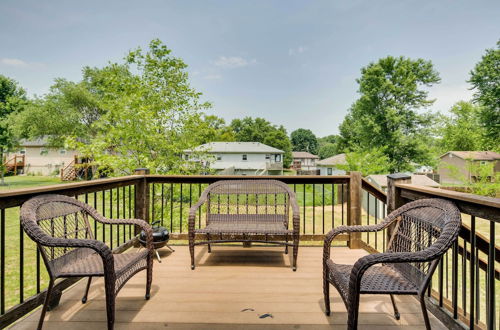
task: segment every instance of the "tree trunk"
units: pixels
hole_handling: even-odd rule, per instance
[[[4,161],[3,157],[4,153],[3,151],[3,147],[0,147],[0,158],[1,162],[0,171],[0,184],[1,186],[5,186],[6,185],[4,179]]]

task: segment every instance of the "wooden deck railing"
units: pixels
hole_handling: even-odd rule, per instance
[[[482,327],[494,324],[498,316],[494,299],[499,277],[494,264],[499,261],[499,249],[489,242],[495,242],[495,223],[499,221],[499,209],[498,200],[441,190],[424,188],[402,183],[407,179],[390,179],[387,194],[363,179],[357,172],[341,176],[241,176],[149,175],[147,170],[141,169],[131,176],[17,190],[0,193],[0,328],[13,322],[41,304],[47,282],[47,276],[36,247],[23,233],[19,221],[19,209],[23,202],[36,195],[47,193],[54,193],[72,196],[90,204],[106,217],[140,218],[150,222],[157,219],[172,232],[172,239],[182,241],[187,239],[187,221],[189,209],[207,185],[221,179],[277,179],[289,184],[296,193],[301,213],[301,244],[318,244],[330,229],[340,225],[373,224],[382,220],[389,210],[414,199],[426,197],[438,197],[452,199],[465,214],[472,215],[472,222],[464,224],[459,242],[443,260],[430,294],[436,302],[433,312],[450,325],[456,320]],[[133,245],[136,233],[134,228],[119,226],[101,226],[94,224],[95,236],[119,252]],[[385,251],[387,233],[340,236],[338,244],[347,244],[352,248],[363,248],[371,252]],[[477,230],[476,217],[487,219],[491,231],[486,234]],[[59,292],[72,285],[74,281],[62,281],[58,287]],[[477,295],[483,293],[477,287],[484,284],[488,295]],[[466,288],[460,285],[459,280],[470,285]],[[53,304],[57,304],[60,295],[56,295]],[[450,271],[453,281],[445,274]],[[469,274],[472,269],[474,274],[472,279]]]

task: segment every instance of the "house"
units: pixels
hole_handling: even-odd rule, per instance
[[[458,184],[471,183],[476,181],[479,179],[476,167],[492,164],[493,169],[488,175],[489,179],[492,180],[496,173],[500,171],[500,153],[489,151],[449,151],[441,156],[438,168],[438,172],[442,184]]]
[[[8,153],[6,156],[6,162],[15,157],[24,156],[24,165],[22,170],[16,172],[19,173],[41,175],[49,175],[58,174],[59,170],[72,162],[77,155],[77,151],[73,150],[68,150],[64,148],[54,148],[50,147],[46,139],[38,139],[34,140],[21,140],[20,142],[19,149]]]
[[[200,152],[207,152],[211,157],[207,162],[206,166],[220,174],[257,175],[279,175],[283,174],[283,157],[284,151],[269,146],[258,142],[213,142],[201,145],[191,150],[184,150],[186,160],[198,161],[193,153]]]
[[[316,169],[316,163],[319,158],[319,157],[308,152],[296,151],[292,153],[293,162],[292,164],[292,168],[297,171],[315,171]]]
[[[319,175],[342,175],[346,174],[346,171],[338,168],[338,165],[347,165],[346,156],[344,153],[342,153],[316,162],[316,165],[319,170]]]
[[[362,208],[366,211],[367,209],[371,216],[377,216],[377,218],[383,218],[387,214],[383,203],[365,190],[364,189],[362,199]],[[427,176],[428,175],[411,174],[411,184],[416,185],[437,188],[441,185]],[[368,175],[365,179],[379,189],[385,192],[387,191],[387,177],[386,173],[381,175]]]

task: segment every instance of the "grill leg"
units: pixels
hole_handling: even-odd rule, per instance
[[[166,244],[165,246],[169,249],[172,251],[170,252],[175,252],[175,251],[170,245]]]
[[[42,308],[41,314],[38,325],[37,329],[40,330],[41,330],[43,325],[44,319],[49,302],[53,287],[54,283],[55,282],[51,279],[50,279],[48,288],[47,289],[44,304]]]
[[[88,294],[90,287],[92,279],[92,277],[90,276],[87,283],[86,289],[84,295],[81,300],[83,304],[85,304],[87,300]]]
[[[396,320],[400,320],[400,314],[397,307],[395,300],[393,295],[391,294],[390,296],[394,311],[394,316]]]
[[[161,263],[162,262],[158,251],[156,248],[155,251],[154,249],[158,262]]]
[[[208,249],[208,253],[211,253],[211,245],[209,242],[207,245]],[[211,235],[207,234],[207,241],[210,241],[210,236]]]
[[[419,295],[419,298],[424,319],[425,325],[427,330],[431,330],[430,322],[425,302],[425,294],[424,292]]]

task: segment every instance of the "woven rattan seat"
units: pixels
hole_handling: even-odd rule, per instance
[[[28,236],[36,243],[41,254],[49,274],[49,284],[37,329],[42,329],[44,318],[51,296],[55,280],[59,278],[72,277],[89,277],[82,302],[86,302],[92,277],[104,277],[108,329],[113,329],[115,313],[115,298],[118,292],[133,275],[142,270],[147,270],[146,283],[146,299],[149,299],[152,279],[152,227],[143,220],[133,219],[108,219],[103,217],[94,209],[88,205],[68,196],[56,195],[40,195],[25,202],[21,208],[20,214],[22,227]],[[90,222],[92,220],[107,226],[116,225],[128,225],[140,227],[146,234],[146,250],[121,254],[114,254],[106,244],[95,239]]]
[[[430,330],[430,324],[424,300],[424,296],[437,265],[442,256],[452,245],[457,239],[461,225],[460,212],[454,204],[448,201],[439,199],[424,199],[408,203],[394,211],[385,218],[383,222],[370,226],[340,226],[329,232],[325,237],[323,259],[323,284],[326,315],[330,315],[330,304],[329,289],[331,284],[339,291],[348,311],[348,329],[357,329],[360,294],[389,294],[393,304],[395,317],[399,320],[399,313],[392,294],[407,294],[418,295],[422,309],[426,328]],[[330,258],[331,243],[336,236],[342,233],[365,232],[376,232],[389,228],[393,230],[388,242],[386,252],[371,254],[360,259],[353,265],[336,264]]]
[[[262,242],[285,245],[285,253],[288,253],[288,245],[293,247],[292,269],[296,271],[296,264],[298,249],[299,228],[300,224],[299,217],[299,210],[295,195],[286,184],[275,180],[246,180],[220,180],[207,187],[200,197],[199,201],[191,208],[189,218],[189,242],[191,257],[191,266],[194,270],[194,245],[207,244],[210,253],[212,243],[232,242]],[[196,218],[202,209],[206,209],[204,227],[196,229]],[[293,228],[289,230],[290,207],[292,211]],[[207,237],[205,241],[194,241],[199,235]],[[290,238],[293,242],[289,243]]]
[[[405,278],[404,276],[390,265],[383,265],[379,266],[372,266],[365,272],[361,280],[360,289],[360,294],[384,294],[389,291],[402,292],[409,294],[417,294],[419,287],[410,280]],[[349,291],[349,283],[353,265],[335,264],[330,260],[328,261],[329,273],[329,278],[334,284],[337,289],[344,299],[347,299]]]

